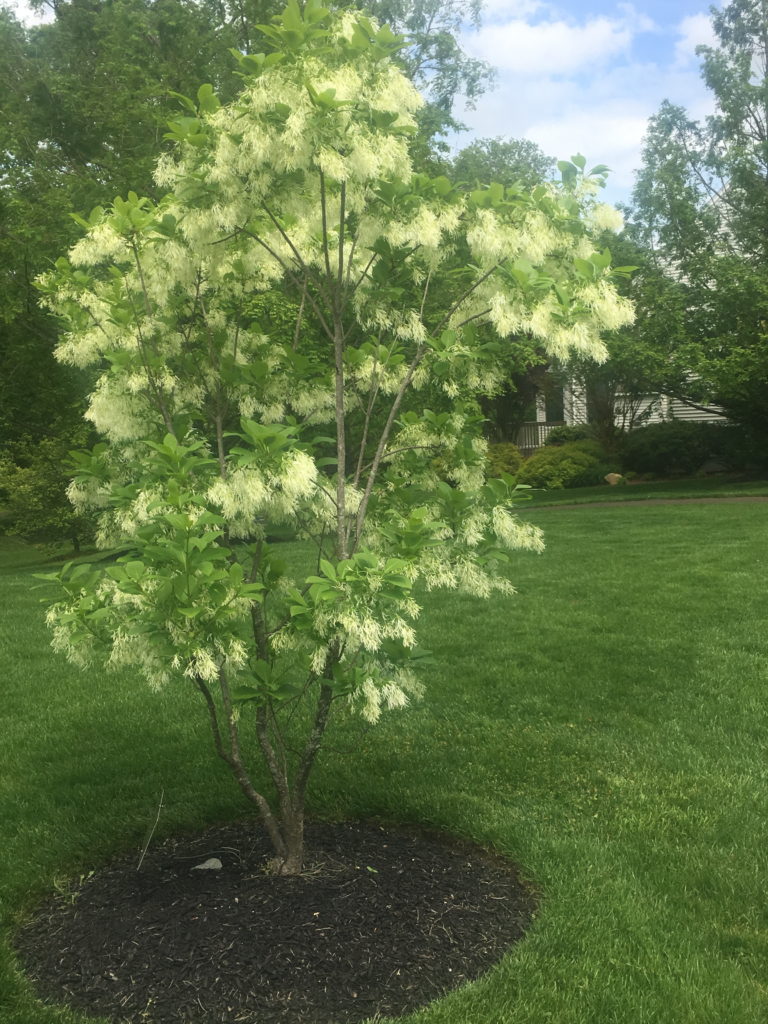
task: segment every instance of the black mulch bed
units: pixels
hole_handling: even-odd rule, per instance
[[[351,1024],[374,1015],[397,1016],[419,1007],[486,971],[522,936],[531,919],[536,901],[509,864],[476,848],[414,833],[387,830],[370,824],[313,824],[307,826],[307,846],[313,866],[302,877],[279,877],[263,871],[271,853],[262,831],[251,824],[236,824],[169,841],[149,852],[138,872],[136,856],[113,863],[68,894],[50,899],[17,935],[17,951],[41,998],[123,1022],[249,1024]],[[222,861],[221,871],[191,869],[212,856]]]

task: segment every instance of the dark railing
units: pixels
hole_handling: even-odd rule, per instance
[[[515,442],[520,449],[524,452],[530,452],[543,446],[546,438],[551,431],[557,427],[563,426],[563,421],[555,422],[527,422],[522,425],[518,431]]]

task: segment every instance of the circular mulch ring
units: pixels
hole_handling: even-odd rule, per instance
[[[120,1022],[248,1024],[335,1024],[357,1022],[377,1014],[397,1016],[416,1009],[488,970],[525,933],[537,902],[510,864],[477,848],[411,832],[393,831],[367,824],[308,824],[306,842],[313,867],[300,877],[281,877],[264,873],[271,851],[262,830],[250,823],[213,828],[204,833],[170,840],[149,852],[138,871],[135,857],[114,862],[65,895],[53,896],[17,934],[16,949],[40,997]],[[222,870],[195,870],[195,866],[212,857],[222,861]]]

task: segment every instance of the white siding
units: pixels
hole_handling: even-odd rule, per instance
[[[669,399],[669,418],[681,420],[704,422],[723,422],[726,418],[722,412],[710,411],[705,411],[690,405],[678,399]]]
[[[563,402],[564,420],[567,425],[572,425],[587,423],[587,408],[586,397],[583,391],[572,385],[570,386],[565,386],[563,390]]]

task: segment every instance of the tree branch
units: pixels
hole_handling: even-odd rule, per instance
[[[400,386],[394,400],[374,456],[363,497],[359,506],[355,524],[355,534],[353,550],[358,546],[365,517],[382,458],[398,411],[404,395],[428,349],[426,345],[421,344],[418,348],[407,373]]]
[[[333,696],[333,692],[330,686],[322,684],[313,726],[294,780],[294,799],[298,808],[302,806],[309,775],[321,744],[322,737],[326,728]]]
[[[232,705],[223,667],[218,673],[224,706],[229,728],[231,746],[229,751],[225,749],[214,701],[208,685],[199,677],[195,677],[195,683],[203,695],[208,709],[215,748],[218,755],[229,766],[245,796],[256,805],[278,856],[284,858],[286,854],[286,846],[277,822],[266,799],[256,791],[247,775],[240,757],[237,726],[232,713]]]
[[[296,275],[291,268],[269,244],[259,236],[245,228],[239,228],[240,232],[250,237],[265,249],[281,267],[286,275],[298,290],[303,291],[307,281],[306,275],[303,283]],[[333,330],[329,325],[323,313],[308,289],[306,293],[322,327],[329,339],[333,340],[334,336]]]

